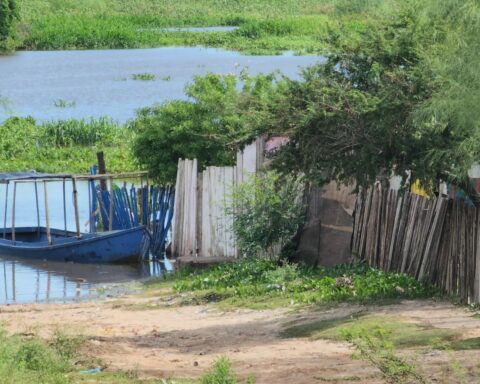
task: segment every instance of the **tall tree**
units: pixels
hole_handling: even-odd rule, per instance
[[[15,50],[16,44],[16,25],[19,20],[19,12],[18,5],[16,0],[0,0],[0,53],[9,53]]]

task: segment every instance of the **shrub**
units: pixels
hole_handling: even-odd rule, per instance
[[[234,203],[233,214],[233,231],[237,240],[238,247],[244,256],[254,256],[263,255],[269,258],[279,257],[279,250],[283,250],[286,245],[290,243],[305,219],[305,205],[302,200],[303,185],[301,177],[296,177],[291,175],[281,176],[278,172],[268,171],[237,187],[233,194]]]
[[[15,50],[16,44],[16,25],[19,19],[19,13],[17,4],[16,0],[0,0],[0,53],[9,53]]]

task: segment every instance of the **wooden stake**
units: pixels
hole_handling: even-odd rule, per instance
[[[14,180],[13,186],[14,184],[13,193],[12,214],[12,244],[15,245],[15,216],[16,198],[16,190],[17,184]]]
[[[76,228],[77,239],[81,237],[80,228],[79,216],[78,201],[78,193],[76,183],[76,179],[72,178],[73,195],[74,209]]]
[[[104,157],[104,153],[102,151],[98,152],[97,152],[98,172],[101,176],[102,175],[106,174],[106,166]],[[100,179],[100,187],[102,191],[106,191],[107,189],[107,183],[105,179]]]
[[[47,182],[45,181],[43,181],[44,187],[44,195],[45,211],[46,227],[48,243],[50,245],[52,245],[52,240],[51,235],[49,218],[48,205],[48,201]]]

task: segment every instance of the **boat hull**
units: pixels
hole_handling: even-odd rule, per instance
[[[84,234],[79,238],[70,232],[66,233],[60,230],[51,230],[52,245],[48,244],[45,228],[21,228],[15,229],[15,244],[12,240],[11,228],[6,230],[5,238],[0,238],[0,255],[26,258],[30,259],[85,263],[119,263],[134,262],[140,259],[149,239],[145,227],[140,226],[130,229]]]

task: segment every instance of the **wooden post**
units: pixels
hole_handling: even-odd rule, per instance
[[[65,236],[67,236],[67,224],[66,205],[66,181],[64,177],[63,179],[63,212],[64,224],[64,228]],[[90,189],[89,190],[90,192]]]
[[[40,218],[39,207],[38,190],[37,181],[34,182],[35,190],[36,210],[37,218],[37,230],[40,231]]]
[[[13,198],[12,209],[12,244],[15,245],[15,215],[16,197],[16,190],[17,184],[14,180]]]
[[[52,240],[51,235],[49,218],[48,205],[48,196],[47,187],[47,183],[44,179],[43,183],[44,185],[44,191],[45,211],[46,227],[48,243],[50,245],[52,244]]]
[[[477,211],[476,220],[477,225],[476,226],[476,241],[475,260],[474,293],[474,300],[476,303],[480,303],[480,211]]]
[[[106,166],[104,157],[104,153],[102,151],[98,152],[97,153],[98,171],[99,175],[106,174]],[[102,178],[101,180],[100,178],[100,186],[102,191],[106,191],[107,189],[107,184],[106,180]]]
[[[80,227],[79,217],[78,202],[78,193],[76,185],[76,179],[72,178],[73,193],[74,211],[75,216],[76,230],[77,238],[81,238]]]
[[[113,196],[113,178],[111,178],[109,179],[110,189],[110,194],[109,201],[110,199],[109,208],[109,231],[112,231],[113,227],[112,220],[113,222],[113,203],[114,205]]]
[[[4,240],[6,237],[6,226],[7,218],[8,200],[8,196],[9,184],[7,181],[6,188],[5,204],[4,209],[4,216],[3,235]]]

